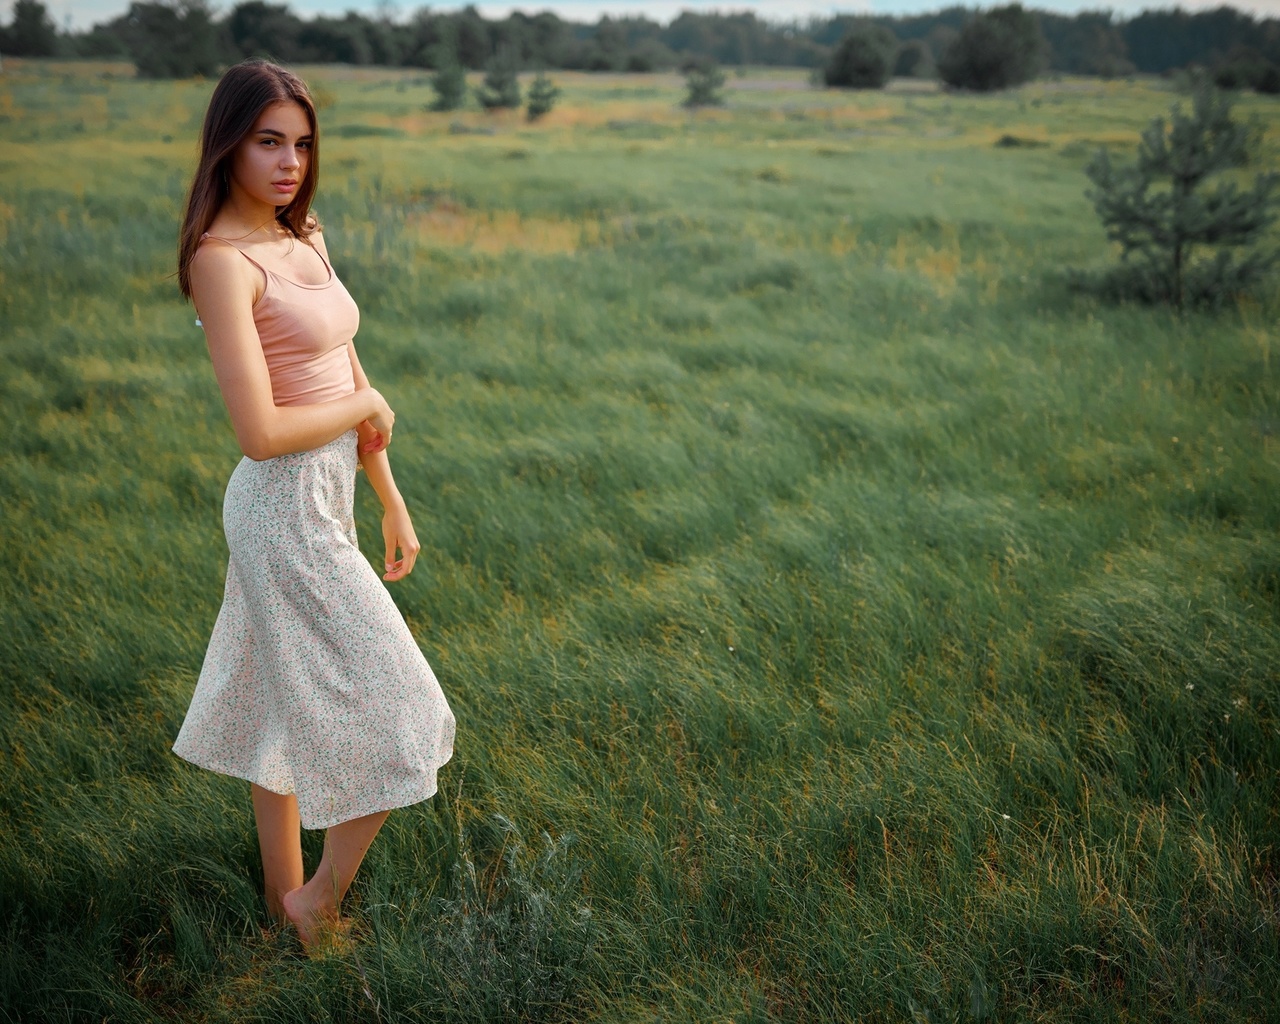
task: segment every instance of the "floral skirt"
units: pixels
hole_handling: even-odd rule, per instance
[[[380,577],[357,548],[353,512],[358,447],[354,429],[318,449],[260,461],[243,458],[229,480],[223,506],[224,528],[230,552],[224,597],[189,709],[173,748],[179,756],[207,769],[248,780],[278,794],[296,794],[304,828],[322,828],[364,815],[424,801],[437,791],[437,770],[451,758],[456,722],[438,683]]]

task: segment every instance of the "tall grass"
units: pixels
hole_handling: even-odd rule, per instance
[[[1043,83],[1000,98],[810,93],[775,73],[731,83],[727,111],[687,115],[678,79],[565,77],[563,103],[542,123],[425,113],[430,89],[413,74],[308,69],[326,108],[321,213],[336,267],[362,308],[361,359],[399,412],[393,461],[425,551],[395,596],[459,715],[458,753],[432,803],[393,813],[352,891],[356,944],[311,962],[265,924],[248,788],[169,755],[222,593],[221,492],[238,456],[200,335],[171,278],[177,217],[208,83],[146,84],[109,67],[11,62],[0,80],[0,334],[3,338],[0,522],[0,814],[0,1017],[13,1020],[1132,1020],[1275,1020],[1280,664],[1280,416],[1270,350],[1277,295],[1214,319],[1073,299],[1058,285],[1061,267],[1108,258],[1080,170],[1095,142],[1125,147],[1171,97],[1154,84]],[[377,560],[376,501],[361,491],[361,542]],[[1005,132],[1049,145],[995,148]]]

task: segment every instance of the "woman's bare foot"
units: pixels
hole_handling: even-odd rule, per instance
[[[332,943],[347,932],[349,925],[340,919],[338,909],[335,905],[311,901],[305,885],[285,894],[282,900],[284,914],[287,920],[295,929],[303,948],[309,953]]]

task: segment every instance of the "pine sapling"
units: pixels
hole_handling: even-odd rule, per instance
[[[1256,247],[1275,218],[1273,192],[1279,176],[1271,172],[1256,176],[1251,187],[1241,188],[1233,181],[1219,181],[1207,188],[1211,177],[1247,163],[1252,130],[1231,119],[1230,100],[1202,78],[1195,86],[1190,113],[1175,105],[1169,121],[1156,117],[1142,134],[1135,164],[1118,168],[1102,149],[1085,169],[1094,186],[1088,193],[1110,239],[1121,246],[1121,264],[1093,283],[1114,297],[1171,303],[1179,310],[1188,305],[1218,305],[1243,292],[1266,275],[1277,259],[1276,251],[1264,252]]]

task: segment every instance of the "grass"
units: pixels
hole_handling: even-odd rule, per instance
[[[1110,258],[1080,171],[1096,144],[1126,149],[1173,97],[1157,83],[1043,82],[997,97],[812,92],[799,71],[730,78],[726,109],[687,114],[678,77],[556,75],[565,97],[544,121],[431,112],[425,76],[380,70],[305,69],[324,106],[320,212],[337,269],[361,306],[361,359],[399,414],[394,464],[425,548],[413,576],[392,590],[458,713],[459,748],[432,803],[393,813],[352,890],[356,946],[324,960],[302,961],[289,937],[266,932],[248,787],[182,763],[170,754],[222,593],[221,492],[238,455],[201,338],[171,276],[176,225],[209,82],[135,82],[123,66],[9,61],[0,84],[0,327],[5,363],[0,453],[0,701],[0,1020],[628,1021],[1272,1020],[1279,964],[1280,408],[1271,352],[1276,293],[1214,318],[1100,304],[1066,293],[1060,271]],[[361,540],[376,562],[376,502],[361,490]],[[1274,115],[1274,101],[1247,98],[1241,110]],[[997,147],[1004,134],[1048,145]]]

